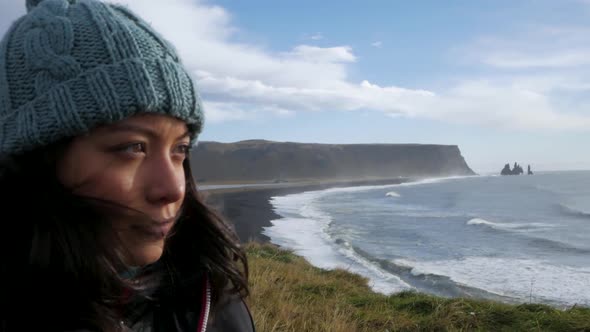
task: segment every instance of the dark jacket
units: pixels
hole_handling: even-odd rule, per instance
[[[215,307],[211,307],[210,296],[210,286],[206,282],[200,293],[202,295],[194,307],[184,305],[182,300],[178,306],[162,305],[152,302],[146,305],[140,314],[132,315],[120,322],[128,331],[139,332],[249,332],[255,332],[255,327],[249,310],[243,300],[238,296],[227,293],[220,299]],[[94,332],[86,329],[63,331],[66,332]]]
[[[211,290],[208,278],[203,281],[196,303],[187,306],[185,301],[180,301],[178,306],[152,304],[138,317],[129,317],[124,323],[131,331],[146,332],[190,331],[195,332],[255,332],[255,327],[250,312],[243,300],[237,295],[226,292],[215,307],[211,307]]]

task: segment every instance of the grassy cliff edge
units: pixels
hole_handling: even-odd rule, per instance
[[[258,331],[465,331],[590,331],[590,308],[577,307],[561,310],[539,304],[528,304],[512,305],[483,300],[442,298],[414,292],[404,292],[388,296],[373,292],[364,277],[342,270],[328,271],[314,267],[301,257],[270,244],[248,243],[246,247],[249,261],[251,296],[247,299]]]

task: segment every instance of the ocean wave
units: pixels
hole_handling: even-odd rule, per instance
[[[465,217],[465,213],[461,212],[446,211],[442,211],[423,209],[422,210],[418,209],[405,209],[407,210],[396,211],[392,213],[396,216],[404,217],[421,218],[450,218]]]
[[[313,191],[283,196],[272,197],[270,201],[275,212],[284,218],[271,221],[272,226],[263,228],[263,234],[268,236],[273,243],[294,250],[295,253],[304,257],[313,265],[321,268],[328,269],[342,268],[368,277],[370,285],[374,291],[389,294],[412,288],[396,276],[381,269],[357,254],[352,247],[345,239],[333,239],[328,231],[332,220],[331,216],[323,211],[315,204],[319,198],[325,195],[327,191]]]
[[[562,185],[558,186],[554,185],[546,185],[537,184],[527,187],[537,191],[544,192],[556,195],[563,196],[577,196],[583,194],[588,194],[588,192],[581,191],[581,187],[577,185],[573,186],[567,186]]]
[[[553,252],[569,253],[580,254],[590,254],[590,248],[581,248],[562,242],[549,239],[541,238],[533,238],[529,240],[529,245],[534,246],[538,248],[543,250],[547,250]]]
[[[477,225],[503,231],[514,232],[520,232],[528,242],[528,245],[538,248],[544,251],[555,252],[579,254],[590,254],[590,249],[577,247],[570,244],[550,239],[527,235],[527,232],[534,230],[540,230],[557,227],[554,225],[543,223],[500,223],[492,222],[479,218],[473,218],[466,223],[469,225]]]
[[[319,191],[311,191],[284,196],[279,196],[271,197],[270,202],[275,212],[283,217],[290,218],[288,217],[302,218],[314,220],[324,228],[328,227],[332,220],[331,216],[320,209],[316,206],[316,201],[325,194]]]
[[[327,195],[341,193],[360,192],[400,187],[417,186],[437,183],[455,180],[461,180],[465,179],[486,177],[487,176],[473,175],[468,175],[466,176],[459,176],[439,177],[427,178],[394,184],[378,185],[353,186],[349,187],[339,187],[310,191],[282,196],[276,196],[271,198],[271,201],[278,197],[288,199],[298,199],[302,197],[317,199]]]
[[[517,230],[528,230],[536,228],[550,228],[555,227],[555,225],[544,223],[503,223],[493,222],[480,218],[473,218],[466,222],[467,225],[477,225],[484,226],[495,229],[500,230],[510,231]]]
[[[402,197],[399,194],[393,191],[389,191],[391,192],[386,193],[386,196],[391,197],[397,197],[395,198]]]
[[[338,251],[352,261],[360,265],[365,270],[360,273],[370,278],[369,279],[372,287],[375,291],[386,294],[412,289],[413,287],[401,279],[397,274],[393,274],[389,271],[376,264],[375,257],[372,256],[351,244],[347,241],[337,237],[334,242],[338,245]],[[383,281],[391,281],[395,280],[396,287],[392,289],[391,285],[384,284]],[[381,282],[374,280],[376,275],[381,281]],[[368,275],[366,271],[370,272]]]
[[[475,175],[467,175],[465,176],[457,176],[441,177],[427,178],[419,180],[409,182],[405,182],[400,184],[392,185],[391,186],[403,187],[408,186],[418,186],[427,184],[431,184],[450,181],[455,180],[461,180],[473,178],[478,178],[487,177],[489,176]]]
[[[590,218],[590,211],[585,210],[578,208],[573,207],[566,204],[560,203],[561,204],[557,204],[559,209],[561,213],[567,216],[571,216],[585,218]]]
[[[501,300],[500,298],[481,290],[476,289],[457,284],[446,276],[434,275],[414,275],[412,272],[412,267],[394,263],[393,261],[379,258],[372,255],[366,251],[345,241],[340,240],[339,243],[345,247],[348,254],[353,259],[361,262],[369,270],[382,274],[393,276],[405,286],[405,289],[417,289],[421,291],[425,291],[442,296],[453,297],[467,297],[472,296],[492,298],[497,300]]]
[[[378,258],[373,256],[369,253],[357,247],[351,246],[356,254],[372,264],[377,266],[381,269],[399,277],[403,281],[420,291],[447,297],[463,297],[486,298],[498,301],[515,302],[515,299],[508,296],[503,296],[488,292],[484,290],[457,283],[447,276],[428,273],[417,273],[412,265],[405,263],[404,259],[387,260]]]
[[[586,287],[590,276],[590,267],[555,266],[541,260],[481,257],[468,257],[463,259],[453,260],[427,261],[415,261],[404,259],[393,260],[394,264],[410,268],[414,276],[444,276],[459,284],[483,290],[490,293],[515,298],[523,302],[529,301],[563,305],[570,305],[575,304],[590,305],[590,288]]]

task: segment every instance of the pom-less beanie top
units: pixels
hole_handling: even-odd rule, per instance
[[[149,112],[170,115],[185,121],[191,132],[194,145],[203,125],[203,112],[199,96],[193,82],[172,46],[158,34],[145,22],[125,7],[103,3],[97,0],[26,0],[28,13],[13,23],[0,44],[0,159],[52,143],[63,138],[80,135],[99,125],[111,123],[135,114]]]

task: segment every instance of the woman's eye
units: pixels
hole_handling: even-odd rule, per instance
[[[132,144],[131,144],[120,147],[119,151],[129,153],[143,153],[146,151],[145,146],[143,143],[134,143]]]
[[[178,153],[186,155],[188,155],[190,151],[190,146],[188,144],[185,144],[177,146],[177,149]]]

